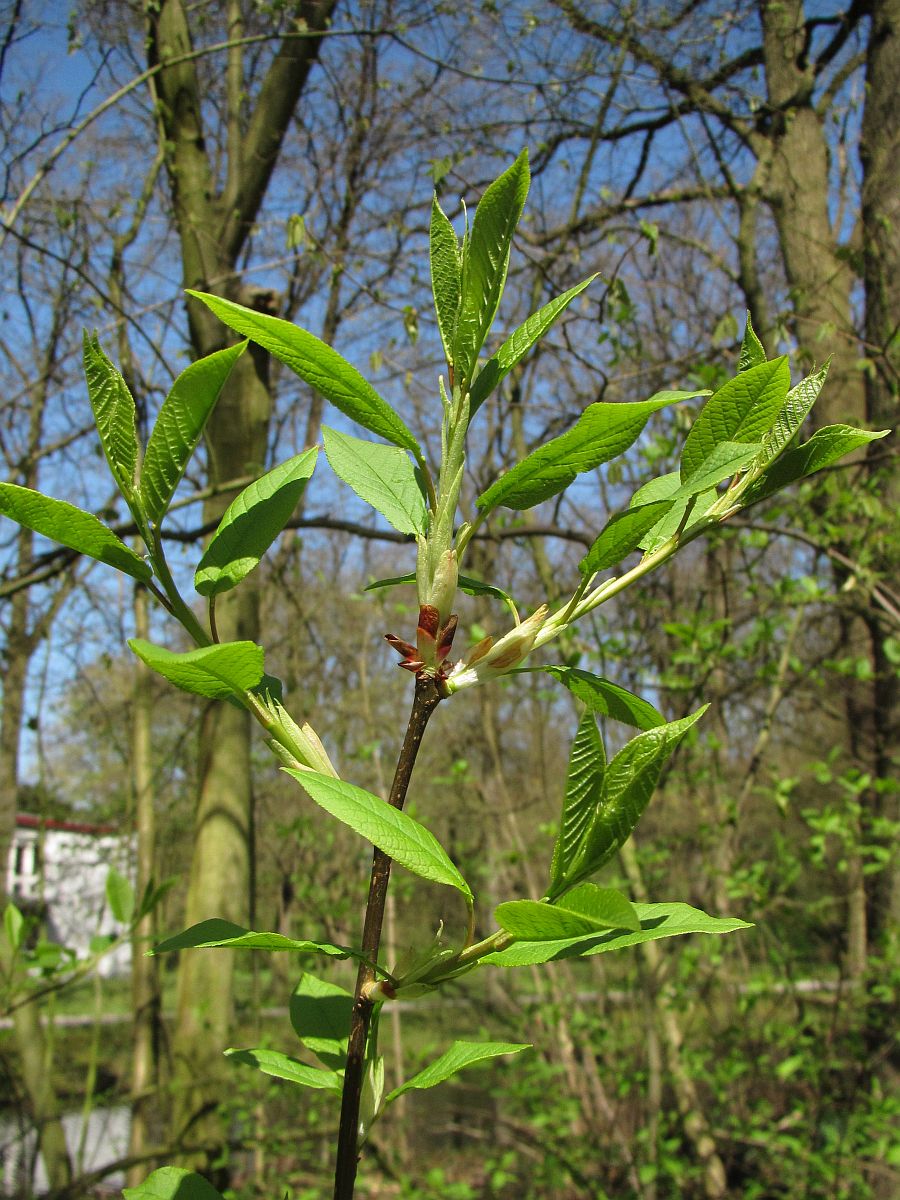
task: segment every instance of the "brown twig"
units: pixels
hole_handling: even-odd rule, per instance
[[[352,1013],[342,1097],[342,1103],[337,1148],[334,1200],[352,1200],[358,1163],[359,1114],[367,1040],[374,1004],[367,992],[376,977],[372,967],[363,962],[359,969]],[[433,678],[423,675],[417,677],[414,698],[407,729],[399,755],[388,801],[394,808],[403,809],[412,772],[428,720],[442,697]],[[370,962],[376,962],[379,951],[392,859],[377,847],[374,853],[362,943],[363,953]]]

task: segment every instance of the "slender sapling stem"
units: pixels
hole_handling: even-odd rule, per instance
[[[358,1164],[359,1113],[368,1034],[374,1005],[370,995],[371,986],[375,979],[375,971],[369,963],[361,963],[354,998],[343,1087],[334,1190],[334,1200],[352,1200]],[[400,810],[404,805],[412,772],[428,720],[442,698],[435,679],[424,674],[416,678],[414,700],[387,803]],[[392,859],[377,847],[374,852],[361,949],[371,964],[378,960]]]

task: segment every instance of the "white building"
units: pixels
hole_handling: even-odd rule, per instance
[[[47,937],[75,952],[80,959],[91,954],[91,941],[95,936],[121,933],[123,927],[114,919],[106,897],[106,879],[111,866],[128,878],[133,878],[133,848],[131,839],[121,835],[113,827],[68,821],[44,819],[19,813],[7,863],[6,894],[19,906],[41,912],[45,918]],[[128,972],[132,952],[129,943],[125,942],[103,958],[99,965],[100,974],[106,977]]]

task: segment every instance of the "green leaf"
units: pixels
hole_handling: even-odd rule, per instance
[[[709,454],[672,496],[674,502],[714,490],[724,480],[729,479],[759,456],[763,444],[756,442],[739,442],[725,441],[717,444]]]
[[[624,512],[616,514],[609,520],[579,565],[579,570],[586,578],[600,571],[617,565],[629,554],[639,547],[644,537],[675,504],[674,497],[631,508]]]
[[[151,877],[148,882],[136,911],[136,915],[138,919],[152,912],[160,903],[165,896],[178,881],[178,875],[165,878],[158,886]]]
[[[501,928],[515,937],[527,941],[552,941],[594,933],[603,929],[623,929],[638,931],[641,927],[635,910],[625,896],[613,889],[600,888],[586,882],[563,899],[552,904],[530,900],[519,900],[502,903],[495,910],[495,919]]]
[[[430,229],[430,260],[433,297],[440,335],[448,363],[452,361],[452,353],[461,296],[460,249],[456,234],[451,223],[442,210],[435,194],[432,205]]]
[[[640,488],[632,497],[630,506],[637,508],[665,499],[673,500],[671,508],[641,539],[640,546],[646,553],[650,553],[674,534],[684,523],[683,532],[687,533],[703,518],[708,510],[717,500],[717,493],[714,488],[695,496],[692,492],[689,484],[682,488],[679,472],[673,472],[651,480]],[[685,513],[690,505],[692,511],[685,522]],[[681,498],[676,500],[678,494]]]
[[[157,1169],[138,1186],[123,1189],[123,1197],[127,1200],[222,1200],[221,1194],[203,1177],[195,1172],[179,1167],[168,1166]]]
[[[470,900],[472,896],[470,888],[433,834],[418,822],[378,797],[352,784],[311,771],[303,771],[284,767],[285,772],[294,777],[317,804],[387,854],[406,869],[423,878],[455,888]]]
[[[253,1066],[265,1074],[311,1088],[332,1091],[340,1094],[342,1087],[342,1077],[334,1071],[305,1064],[278,1051],[266,1049],[242,1049],[230,1048],[223,1053],[233,1061]]]
[[[750,367],[727,382],[707,401],[694,423],[683,447],[680,472],[682,482],[688,482],[721,442],[759,442],[772,427],[784,405],[790,385],[790,372],[787,358],[783,356],[775,360]]]
[[[470,416],[474,413],[508,373],[523,359],[542,336],[546,333],[569,304],[598,277],[594,274],[551,301],[526,319],[506,340],[497,352],[478,372],[470,392]]]
[[[348,1034],[353,998],[351,994],[340,986],[304,972],[290,998],[289,1009],[291,1024],[300,1041],[327,1067],[333,1070],[342,1070],[345,1066]]]
[[[145,516],[153,525],[158,525],[168,508],[178,484],[199,441],[208,418],[235,363],[248,343],[243,343],[214,353],[195,362],[179,375],[162,405],[149,439],[140,474],[140,499]]]
[[[400,417],[351,364],[320,339],[287,321],[255,311],[219,297],[190,290],[189,294],[202,301],[228,326],[259,344],[291,369],[317,392],[347,416],[384,439],[411,451],[420,462],[423,454],[415,438]]]
[[[488,512],[499,505],[518,510],[530,508],[564,490],[579,474],[590,470],[624,452],[639,436],[651,414],[668,405],[699,394],[687,391],[664,391],[643,402],[604,403],[591,404],[582,414],[572,429],[532,452],[493,484],[477,499],[478,508]]]
[[[228,507],[202,557],[195,575],[194,585],[198,593],[205,596],[217,595],[236,586],[256,567],[275,539],[288,523],[315,468],[318,450],[314,447],[277,466],[242,490]]]
[[[655,788],[665,762],[671,756],[686,733],[706,710],[705,706],[685,718],[643,732],[629,742],[607,766],[599,799],[581,841],[560,879],[568,887],[593,874],[611,858],[628,839],[639,820]]]
[[[152,570],[148,563],[136,554],[96,517],[66,502],[51,498],[33,490],[9,483],[0,483],[0,513],[43,536],[106,564],[142,582],[149,582],[152,578]]]
[[[634,522],[635,529],[646,523],[648,527],[640,535],[638,543],[646,549],[658,545],[678,530],[687,507],[692,502],[691,517],[685,527],[685,531],[700,520],[716,498],[716,487],[756,460],[762,448],[761,443],[723,441],[714,446],[707,457],[699,463],[690,478],[681,483],[679,473],[674,472],[650,481],[637,491],[630,502],[628,514],[636,514]],[[649,512],[645,521],[643,514],[654,505],[669,505],[656,522],[649,522]]]
[[[800,429],[806,417],[814,406],[826,378],[830,363],[830,359],[820,369],[805,377],[788,393],[785,404],[772,428],[763,438],[763,453],[760,457],[763,463],[774,460],[788,445]]]
[[[456,1041],[444,1054],[390,1093],[386,1098],[386,1105],[410,1090],[431,1088],[445,1081],[473,1064],[489,1059],[516,1053],[532,1048],[530,1043],[480,1042]]]
[[[383,1108],[385,1082],[384,1055],[373,1055],[370,1050],[366,1058],[361,1090],[359,1110],[359,1135],[358,1144],[364,1144],[367,1139],[372,1125]]]
[[[550,665],[528,670],[539,670],[550,675],[561,683],[592,712],[607,716],[642,730],[648,730],[665,724],[664,719],[654,706],[619,685],[581,669],[557,665]]]
[[[522,213],[530,182],[527,150],[523,150],[510,168],[489,186],[478,205],[463,254],[461,280],[461,298],[451,358],[456,384],[465,385],[471,382],[479,353],[495,316],[506,280],[512,237]]]
[[[741,497],[742,507],[747,507],[774,494],[790,484],[815,472],[832,465],[846,455],[870,442],[887,436],[889,430],[871,432],[839,424],[821,428],[804,444],[785,452],[768,467],[759,478]]]
[[[14,903],[8,902],[4,910],[4,929],[7,942],[11,950],[15,952],[21,944],[24,924],[24,916]]]
[[[291,938],[275,933],[251,931],[224,919],[212,918],[198,923],[158,944],[149,952],[153,955],[191,948],[235,948],[318,953],[332,957],[345,958],[353,953],[347,948],[331,944]]]
[[[581,717],[571,748],[559,830],[552,857],[550,896],[556,894],[577,851],[600,797],[606,766],[606,753],[593,711],[589,708]]]
[[[405,450],[367,441],[324,427],[323,436],[326,456],[333,470],[358,496],[384,516],[393,527],[403,534],[425,534],[427,521],[425,497],[414,467]]]
[[[264,674],[264,650],[251,641],[240,641],[218,644],[186,652],[176,653],[137,638],[128,640],[129,647],[146,665],[183,690],[211,698],[224,698],[234,695],[240,696],[258,685]]]
[[[677,472],[652,481],[632,497],[631,507],[609,523],[609,554],[598,557],[601,563],[614,554],[620,545],[628,545],[629,551],[637,546],[650,553],[680,530],[686,512],[690,506],[690,515],[681,532],[685,534],[701,521],[717,499],[716,486],[759,458],[761,443],[720,442],[686,482],[681,483]],[[593,546],[579,567],[586,576],[585,564],[593,565]],[[635,504],[636,499],[653,496],[649,503]],[[621,520],[621,530],[616,524]]]
[[[753,328],[750,314],[748,310],[739,359],[739,372],[743,372],[751,368],[762,364],[767,361],[766,351]]]
[[[135,910],[135,899],[133,887],[130,882],[112,867],[108,873],[105,887],[107,899],[113,916],[118,922],[128,925],[131,921]]]
[[[555,902],[553,906],[595,922],[600,926],[625,929],[636,932],[640,931],[641,924],[634,906],[623,894],[614,889],[598,887],[594,884],[586,882],[569,891],[562,899]]]
[[[652,903],[633,905],[642,927],[638,932],[620,932],[616,930],[594,935],[586,935],[553,941],[526,942],[518,941],[505,949],[485,956],[481,961],[486,964],[508,967],[522,966],[575,957],[585,957],[626,948],[639,943],[692,933],[723,934],[750,927],[750,923],[734,918],[718,918],[683,903]]]
[[[83,336],[83,363],[90,401],[102,447],[112,474],[124,497],[129,500],[133,498],[135,492],[138,451],[135,403],[125,380],[102,350],[96,333],[90,334],[85,330]]]

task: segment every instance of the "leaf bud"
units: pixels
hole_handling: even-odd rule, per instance
[[[291,758],[290,766],[308,769],[337,778],[339,777],[319,737],[307,722],[299,727],[284,707],[274,700],[270,710],[276,719],[270,729],[273,736],[271,746],[286,763]]]
[[[452,611],[458,584],[458,569],[456,551],[450,548],[444,552],[439,559],[434,571],[428,603],[438,610],[440,624],[445,625]]]

